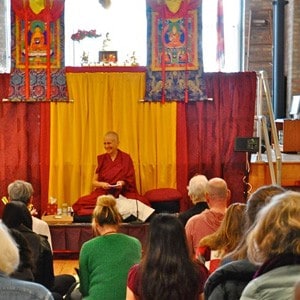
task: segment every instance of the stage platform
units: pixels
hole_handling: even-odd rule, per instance
[[[54,257],[77,258],[83,243],[88,240],[94,237],[91,225],[90,223],[72,223],[68,224],[49,224],[52,240]],[[281,185],[284,187],[299,191],[300,193],[300,153],[292,154],[282,153],[282,168]],[[250,192],[254,191],[261,186],[271,184],[270,172],[266,154],[262,154],[261,160],[257,160],[257,154],[251,154],[250,163],[249,183],[252,187]],[[138,238],[144,247],[147,239],[149,223],[136,224],[128,223],[122,223],[119,231]],[[272,154],[272,158],[275,173],[276,175],[276,162],[274,154]]]
[[[93,238],[94,237],[92,228],[90,223],[72,223],[70,224],[49,224],[51,234],[53,250],[54,258],[77,258],[83,243]],[[131,223],[122,223],[118,231],[137,238],[139,240],[144,248],[148,232],[149,223],[143,223],[139,224]]]
[[[300,153],[282,153],[282,161],[281,184],[282,186],[288,188],[295,190],[300,191]],[[272,183],[270,174],[269,165],[266,154],[262,154],[261,160],[258,161],[257,154],[251,154],[250,165],[249,183],[252,187],[251,193],[259,187],[263,185],[267,185]],[[272,160],[274,167],[275,175],[276,177],[276,161],[274,153],[272,153]]]

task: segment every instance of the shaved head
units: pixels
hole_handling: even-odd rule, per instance
[[[119,142],[119,137],[117,133],[113,131],[109,131],[105,134],[105,138],[109,137],[109,138],[113,139],[118,142]]]
[[[216,177],[211,179],[207,182],[206,192],[210,197],[211,198],[215,199],[222,198],[227,198],[228,196],[228,190],[227,183],[221,178]]]

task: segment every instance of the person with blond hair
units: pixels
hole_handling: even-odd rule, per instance
[[[20,280],[8,277],[17,269],[20,262],[19,250],[17,245],[14,240],[11,236],[6,226],[0,221],[0,287],[0,298],[3,300],[11,300],[15,299],[30,300],[34,299],[37,300],[53,300],[51,293],[43,286],[37,283]]]
[[[244,232],[243,229],[245,221],[245,213],[246,205],[243,203],[232,203],[228,208],[225,214],[225,216],[216,232],[201,239],[199,243],[199,246],[196,252],[196,257],[201,261],[205,262],[211,274],[217,267],[218,267],[222,258],[228,253],[235,249],[242,237]]]
[[[240,299],[244,300],[251,299],[274,299],[287,300],[293,298],[295,284],[299,281],[300,267],[300,192],[288,191],[284,193],[273,197],[269,204],[266,205],[259,213],[254,227],[247,237],[247,243],[248,247],[247,254],[250,261],[260,266],[254,277],[245,288]]]
[[[300,278],[299,281],[295,284],[294,291],[294,300],[300,300]]]
[[[126,295],[126,282],[128,272],[131,266],[139,262],[141,258],[142,249],[140,241],[133,237],[118,232],[121,217],[116,205],[116,199],[111,195],[104,195],[98,197],[96,206],[93,212],[92,226],[96,237],[84,243],[80,251],[79,262],[79,268],[80,290],[84,299],[94,299],[117,300],[124,300]]]
[[[241,238],[240,242],[234,250],[224,256],[221,260],[220,266],[209,277],[205,285],[205,298],[208,300],[221,299],[239,300],[243,290],[248,283],[253,277],[258,267],[247,260],[247,248],[246,239],[253,226],[257,215],[261,208],[265,206],[271,200],[272,196],[285,192],[285,189],[277,185],[266,185],[260,187],[253,193],[251,195],[246,204],[245,219],[244,233]]]
[[[184,226],[185,226],[188,220],[193,216],[197,214],[199,214],[203,211],[208,208],[208,206],[205,197],[205,191],[206,185],[208,181],[205,175],[195,175],[190,179],[189,184],[187,188],[188,192],[188,195],[193,205],[192,207],[185,211],[180,213],[178,216],[179,218],[182,222]]]

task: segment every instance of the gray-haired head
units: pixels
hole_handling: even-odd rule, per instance
[[[205,193],[206,187],[208,180],[205,175],[195,175],[195,176],[191,178],[189,182],[189,186],[187,187],[188,191],[188,194],[191,200],[194,204],[200,202],[204,202],[206,201],[205,197]]]
[[[11,201],[20,201],[28,205],[33,194],[33,188],[31,184],[30,183],[23,180],[15,180],[15,181],[9,184],[8,187],[8,195]]]

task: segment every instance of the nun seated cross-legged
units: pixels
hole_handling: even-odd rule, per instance
[[[110,194],[114,196],[117,200],[117,207],[122,216],[123,221],[127,221],[131,219],[138,219],[145,222],[154,211],[147,199],[137,192],[134,167],[130,155],[118,149],[119,139],[117,132],[110,131],[105,134],[104,139],[104,148],[106,152],[97,156],[97,166],[94,174],[93,183],[94,189],[91,194],[80,197],[73,206],[74,214],[74,221],[90,221],[93,210],[95,207],[98,196]]]

